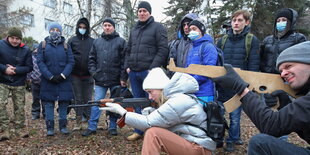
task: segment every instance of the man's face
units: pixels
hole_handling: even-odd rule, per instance
[[[151,14],[144,8],[140,8],[138,11],[138,17],[139,21],[144,22],[146,21],[150,18]]]
[[[285,17],[280,17],[277,19],[277,23],[282,22],[287,22],[289,20]]]
[[[284,62],[279,66],[279,70],[283,79],[288,82],[289,86],[294,89],[299,89],[303,87],[308,80],[310,76],[310,65],[301,63],[293,62]]]
[[[18,37],[14,36],[10,36],[9,38],[8,36],[8,40],[10,44],[14,47],[16,47],[20,45],[21,41],[22,40]]]
[[[249,19],[247,22],[245,19],[243,15],[244,14],[240,14],[240,15],[233,17],[232,21],[231,22],[232,28],[234,32],[234,34],[238,34],[242,32],[245,29],[243,28],[249,24]]]
[[[112,34],[115,30],[115,29],[112,24],[108,22],[104,22],[103,25],[103,29],[106,35],[107,34]]]
[[[87,27],[84,23],[80,23],[78,27],[78,28],[83,29],[87,29]]]
[[[182,23],[184,34],[187,35],[188,35],[190,31],[189,30],[189,22],[184,22]]]

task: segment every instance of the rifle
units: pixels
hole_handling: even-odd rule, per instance
[[[234,69],[239,75],[242,79],[248,83],[249,83],[249,87],[248,88],[252,91],[254,91],[260,93],[270,93],[274,91],[279,89],[283,90],[292,96],[296,98],[296,94],[297,92],[287,85],[280,76],[279,74],[273,74],[258,72],[248,71],[242,70],[239,68],[234,68]],[[170,71],[187,73],[192,74],[204,76],[208,77],[213,78],[225,75],[226,71],[224,67],[220,66],[216,66],[202,65],[192,64],[190,65],[186,68],[176,67],[173,59],[171,58],[168,66],[167,67]],[[237,94],[223,104],[227,112],[229,113],[233,111],[238,108],[241,104],[240,99],[242,98]]]
[[[115,103],[119,104],[128,111],[133,112],[134,108],[136,108],[138,107],[142,109],[146,107],[149,107],[158,108],[158,104],[152,100],[145,98],[127,98],[120,97],[116,98],[106,99],[101,99],[97,101],[88,101],[88,103],[87,104],[75,105],[69,105],[68,108],[72,108],[85,107],[93,106],[106,107],[105,103],[106,104],[108,102]],[[124,120],[125,118],[123,117],[119,119],[117,123],[120,128],[122,128],[125,124]]]

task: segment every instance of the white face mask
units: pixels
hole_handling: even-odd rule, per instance
[[[188,37],[188,39],[189,37],[191,41],[192,39],[192,41],[197,39],[200,35],[199,36],[199,32],[195,31],[190,31]]]
[[[86,29],[79,28],[78,30],[80,34],[84,35],[86,33]]]

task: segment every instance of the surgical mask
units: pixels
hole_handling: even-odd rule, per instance
[[[86,33],[86,29],[83,29],[79,28],[78,30],[80,34],[84,35]]]
[[[192,39],[192,41],[197,39],[199,36],[199,32],[194,31],[190,31],[188,37],[188,39],[189,37],[191,41]]]
[[[276,28],[278,31],[282,31],[285,30],[287,23],[285,20],[284,22],[280,22],[276,23]]]
[[[52,40],[55,40],[61,37],[61,33],[56,31],[52,31],[51,33],[50,31],[50,36]]]

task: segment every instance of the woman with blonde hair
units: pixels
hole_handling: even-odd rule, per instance
[[[154,68],[148,74],[143,83],[143,89],[149,94],[149,98],[160,104],[159,108],[146,115],[136,114],[138,113],[128,112],[118,104],[112,103],[106,103],[107,107],[100,108],[100,110],[105,110],[117,113],[125,118],[125,123],[128,125],[146,132],[144,138],[142,149],[142,155],[153,154],[160,154],[161,151],[171,154],[188,154],[211,155],[216,147],[216,143],[211,138],[207,136],[205,132],[197,127],[188,124],[188,123],[196,125],[206,129],[207,124],[206,119],[206,114],[203,109],[203,106],[196,101],[196,97],[194,94],[199,88],[198,82],[193,77],[188,74],[180,73],[176,73],[170,80],[161,68]],[[142,113],[150,109],[149,107],[143,110]]]

